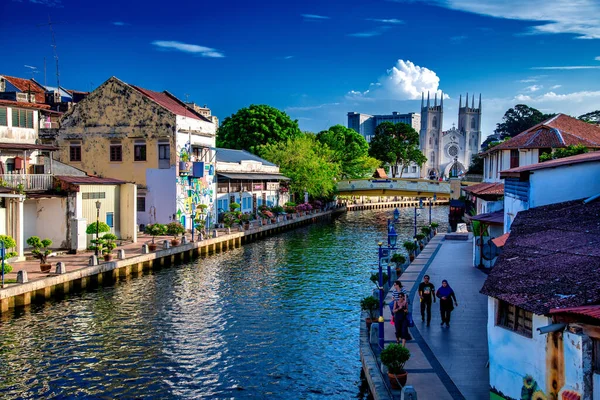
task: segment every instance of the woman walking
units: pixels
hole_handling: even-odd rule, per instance
[[[407,302],[407,305],[409,305],[408,297],[408,293],[399,280],[396,280],[390,292],[391,292],[392,296],[392,301],[389,305],[390,312],[392,316],[391,321],[392,324],[395,324],[393,316],[394,314],[394,306],[399,297],[400,293],[404,294]]]
[[[397,343],[401,341],[403,346],[405,346],[406,340],[411,340],[412,338],[409,332],[408,325],[409,325],[408,316],[408,304],[406,300],[406,296],[402,293],[399,293],[398,298],[394,303],[394,310],[393,308]]]
[[[436,295],[440,300],[440,310],[442,321],[441,323],[442,327],[445,323],[448,328],[450,323],[451,313],[454,308],[454,306],[458,306],[455,294],[452,288],[448,284],[447,280],[443,280],[442,285],[437,291]]]

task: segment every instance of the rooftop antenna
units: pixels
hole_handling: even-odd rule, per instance
[[[56,64],[56,72],[57,88],[57,92],[60,93],[59,63],[59,59],[57,51],[57,47],[55,37],[55,33],[53,27],[56,23],[53,23],[51,20],[50,15],[48,15],[48,23],[46,24],[39,24],[38,27],[48,25],[51,33],[52,42],[51,46],[53,47],[53,51]]]

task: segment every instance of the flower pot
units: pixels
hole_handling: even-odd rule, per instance
[[[148,244],[149,250],[150,251],[156,251],[158,245],[155,243],[150,243]]]
[[[402,268],[400,267],[398,267],[395,269],[396,273],[396,277],[399,278],[402,274]]]
[[[273,224],[277,222],[276,218],[271,218],[271,223]]]
[[[179,246],[181,242],[179,239],[173,239],[170,241],[172,246]]]
[[[412,252],[409,256],[410,263],[411,262],[413,262],[415,258],[414,252],[413,254]]]
[[[374,321],[370,318],[367,318],[365,319],[366,323],[366,327],[368,332],[370,332],[370,328],[373,322]]]
[[[104,256],[103,256],[105,261],[108,262],[112,260],[113,256],[112,254],[104,254]]]
[[[51,264],[47,263],[44,264],[40,263],[40,268],[41,272],[42,272],[46,273],[50,271],[52,266]]]
[[[245,230],[249,230],[250,226],[250,225],[249,223],[245,223],[243,226]]]
[[[421,242],[419,242],[419,246],[420,250],[423,250],[424,246],[425,245]]]
[[[393,374],[388,372],[388,377],[390,381],[391,388],[394,389],[398,389],[398,390],[405,386],[407,381],[407,372],[405,371],[401,374]]]

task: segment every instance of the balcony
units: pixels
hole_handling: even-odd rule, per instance
[[[0,174],[0,181],[3,186],[12,188],[16,190],[21,189],[25,191],[43,191],[50,190],[53,186],[53,175],[49,174]]]

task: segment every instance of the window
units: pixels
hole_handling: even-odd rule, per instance
[[[498,308],[496,325],[513,331],[527,337],[532,338],[532,320],[533,314],[530,312],[501,300],[498,300]]]
[[[8,126],[7,115],[7,108],[5,107],[0,107],[0,126]]]
[[[107,212],[106,215],[106,224],[111,228],[115,227],[114,226],[114,213],[112,212]]]
[[[519,152],[517,149],[513,149],[510,153],[510,168],[514,168],[519,167]]]
[[[33,128],[33,111],[29,111],[20,109],[12,108],[12,126],[14,127]]]
[[[411,168],[411,172],[414,173],[418,172],[417,171],[417,167],[416,166],[412,166]]]
[[[593,372],[597,374],[600,373],[600,340],[593,338],[592,341],[592,368]]]
[[[81,143],[79,142],[74,142],[70,143],[70,151],[69,149],[70,155],[70,161],[73,162],[81,162]]]
[[[82,193],[82,199],[104,199],[105,197],[105,192],[84,192],[86,193]]]
[[[138,142],[134,144],[134,161],[146,161],[146,143],[144,142]]]
[[[404,167],[403,169],[403,173],[408,173],[408,167]]]
[[[435,153],[433,152],[431,152],[430,161],[432,165],[435,164]]]
[[[228,201],[227,199],[222,199],[217,201],[217,211],[220,212],[225,212],[229,210]]]
[[[146,210],[146,206],[145,197],[139,196],[141,197],[137,197],[137,211],[140,212],[145,212]]]
[[[122,146],[120,142],[111,142],[110,147],[110,161],[113,162],[121,162],[122,160]]]
[[[159,168],[162,169],[166,169],[170,168],[170,145],[167,143],[159,143],[158,145],[159,159]]]
[[[476,129],[476,122],[474,117],[472,117],[471,120],[471,129],[474,129],[472,130]]]

